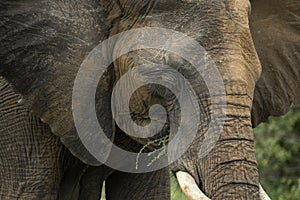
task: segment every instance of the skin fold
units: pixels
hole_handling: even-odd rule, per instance
[[[180,171],[188,172],[194,179],[200,190],[211,199],[259,199],[259,178],[254,148],[253,128],[271,115],[281,115],[287,112],[291,103],[300,103],[300,83],[299,52],[300,42],[299,27],[300,5],[297,0],[206,0],[89,0],[83,1],[43,0],[39,1],[29,0],[17,1],[0,1],[0,137],[0,199],[100,199],[103,181],[106,181],[106,199],[170,199],[169,188],[169,167],[173,173]],[[174,54],[153,49],[133,51],[118,58],[107,69],[99,81],[95,97],[97,118],[106,135],[118,146],[129,151],[138,152],[148,143],[150,139],[137,138],[126,134],[113,122],[111,110],[111,96],[114,85],[127,72],[144,63],[166,64],[183,73],[197,94],[200,111],[199,129],[193,142],[185,154],[167,168],[148,173],[134,174],[117,171],[106,166],[95,159],[85,148],[78,137],[72,113],[72,90],[76,75],[82,62],[92,49],[102,41],[123,31],[143,27],[159,27],[179,31],[196,40],[209,54],[215,63],[223,79],[226,95],[218,98],[217,106],[226,113],[225,117],[216,111],[220,121],[224,120],[224,126],[219,139],[212,151],[205,157],[199,157],[199,152],[211,119],[212,105],[209,93],[203,79],[194,73],[189,62]],[[168,121],[157,137],[169,135],[168,128],[171,123],[177,123],[180,107],[175,97],[163,88],[151,84],[138,89],[133,95],[129,107],[136,124],[143,125],[149,123],[149,108],[154,104],[162,104],[168,112]],[[122,51],[122,45],[114,45],[112,54]],[[149,145],[146,151],[156,149],[156,145]],[[109,150],[101,152],[107,156],[111,155]],[[123,84],[124,91],[129,86]]]

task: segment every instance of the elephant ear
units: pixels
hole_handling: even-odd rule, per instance
[[[252,117],[254,127],[261,122],[267,121],[269,116],[278,116],[287,113],[292,103],[296,104],[300,103],[300,31],[300,0],[253,0],[250,21],[250,26],[256,49],[262,65],[262,74],[256,86],[253,104]]]
[[[80,140],[75,127],[72,112],[72,91],[75,78],[81,64],[91,50],[107,37],[107,32],[108,28],[106,23],[107,11],[101,0],[87,0],[83,2],[80,0],[65,1],[57,0],[50,1],[46,0],[35,1],[31,0],[20,1],[16,0],[5,1],[0,3],[0,16],[1,20],[0,27],[0,61],[1,59],[0,73],[8,82],[12,84],[15,90],[22,95],[22,103],[45,123],[51,127],[52,132],[60,137],[63,144],[76,156],[83,161],[89,164],[96,165],[100,164],[87,150]],[[99,111],[97,116],[103,129],[111,138],[113,129],[111,113],[110,111],[111,77],[108,69],[99,82],[98,89],[99,87],[96,106]],[[110,149],[100,148],[107,157]]]

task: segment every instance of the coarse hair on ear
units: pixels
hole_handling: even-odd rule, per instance
[[[299,65],[300,55],[300,25],[299,21],[300,11],[300,2],[297,0],[262,0],[260,1],[252,0],[252,12],[250,18],[250,26],[254,42],[262,67],[262,74],[256,86],[255,90],[252,114],[253,125],[255,126],[262,122],[267,121],[269,116],[277,116],[287,113],[292,103],[296,104],[300,103],[300,69]]]

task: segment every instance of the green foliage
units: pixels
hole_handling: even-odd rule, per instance
[[[102,188],[101,199],[99,200],[106,200],[105,188],[105,184],[104,182]]]
[[[293,106],[290,112],[281,117],[270,117],[269,122],[260,125],[254,129],[255,137],[255,146],[261,180],[261,182],[271,199],[287,200],[285,199],[295,200],[300,198],[300,106]]]
[[[169,141],[169,135],[168,135],[161,138],[154,140],[150,141],[145,145],[142,148],[139,152],[136,158],[136,169],[138,169],[139,165],[139,160],[140,156],[143,152],[145,150],[152,145],[156,145],[158,148],[153,151],[150,152],[146,155],[148,156],[152,156],[153,154],[157,154],[156,157],[152,158],[154,159],[150,161],[151,162],[146,165],[149,166],[150,166],[156,161],[163,156],[167,154],[167,145]]]

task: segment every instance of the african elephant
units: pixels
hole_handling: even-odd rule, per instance
[[[181,172],[187,172],[194,179],[187,185],[182,182],[190,199],[199,199],[203,194],[212,199],[259,199],[260,193],[259,181],[252,128],[272,115],[280,115],[288,111],[291,102],[300,103],[300,70],[298,63],[300,56],[299,14],[300,4],[297,0],[251,0],[252,9],[249,0],[212,0],[208,1],[196,0],[110,0],[64,1],[60,0],[22,1],[11,0],[0,2],[1,29],[0,74],[4,79],[0,79],[0,106],[1,161],[0,198],[49,199],[63,198],[68,199],[98,199],[101,192],[100,185],[106,180],[107,199],[170,199],[168,167],[146,173],[131,173],[119,171],[106,166],[105,162],[101,163],[89,152],[80,139],[72,111],[78,107],[73,107],[72,95],[75,78],[84,59],[99,43],[121,32],[143,27],[158,27],[175,30],[191,37],[205,49],[214,62],[222,78],[224,84],[225,94],[219,96],[213,103],[202,77],[192,68],[188,62],[171,52],[161,51],[153,49],[132,51],[117,58],[103,74],[98,84],[95,99],[95,107],[97,118],[107,137],[120,147],[137,153],[148,144],[150,140],[131,136],[116,125],[111,109],[111,101],[114,87],[124,74],[144,63],[168,65],[182,73],[191,84],[198,98],[197,105],[201,110],[195,138],[185,153],[169,166],[180,177]],[[152,84],[138,89],[132,96],[129,107],[135,122],[140,125],[149,124],[149,107],[158,103],[162,104],[168,112],[168,118],[158,137],[169,135],[169,124],[178,122],[180,106],[174,95],[160,87]],[[208,137],[206,133],[212,120],[213,106],[218,107],[221,113],[215,120],[224,122],[217,141],[206,156],[198,156],[202,145],[211,145],[202,143]],[[117,40],[108,56],[117,52],[122,52],[122,41]],[[110,149],[106,147],[99,147],[104,158],[110,158],[111,154]],[[150,144],[148,152],[157,146]],[[167,94],[168,98],[164,97],[161,93]]]

